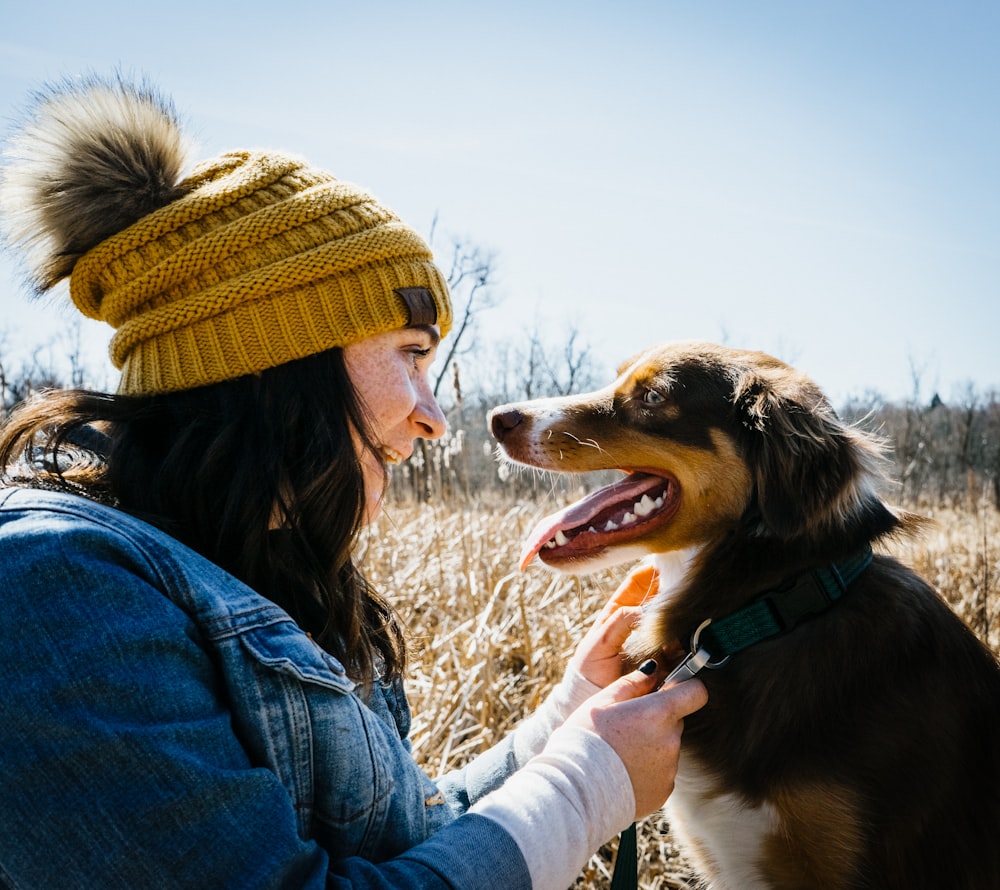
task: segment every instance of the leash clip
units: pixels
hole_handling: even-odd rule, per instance
[[[713,620],[707,619],[697,628],[692,637],[691,644],[691,650],[666,678],[663,685],[675,682],[680,682],[693,678],[703,669],[718,669],[727,664],[731,656],[726,656],[719,660],[712,662],[710,653],[698,643],[702,632]]]

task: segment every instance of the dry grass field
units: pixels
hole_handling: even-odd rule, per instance
[[[413,650],[408,686],[414,713],[414,753],[432,775],[460,765],[502,737],[546,695],[595,612],[626,572],[624,567],[581,578],[552,575],[536,563],[523,573],[515,571],[520,544],[536,518],[555,505],[471,507],[392,503],[372,529],[365,543],[364,565],[371,579],[396,605],[408,627]],[[1000,513],[983,503],[959,509],[921,510],[934,521],[919,540],[894,544],[893,552],[929,579],[995,652],[1000,650]],[[640,887],[646,890],[696,887],[681,854],[672,844],[667,820],[655,816],[639,826]],[[615,843],[611,843],[591,860],[575,887],[608,887]]]

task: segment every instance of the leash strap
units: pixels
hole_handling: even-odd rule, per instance
[[[790,631],[805,619],[825,611],[844,594],[849,586],[873,561],[872,547],[866,546],[863,550],[844,560],[800,574],[775,589],[763,593],[747,606],[724,618],[713,620],[701,635],[702,643],[715,659],[725,658],[761,641]]]
[[[638,882],[637,833],[636,824],[634,822],[630,827],[621,832],[610,886],[610,890],[636,890]]]

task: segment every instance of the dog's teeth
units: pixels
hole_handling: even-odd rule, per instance
[[[547,542],[544,545],[546,549],[553,549],[557,546],[555,540],[551,540]]]
[[[593,527],[595,526],[592,526],[588,527],[587,531],[591,533],[597,533],[597,530]]]
[[[568,543],[569,540],[566,536],[562,531],[563,530],[558,530],[554,536],[554,540],[555,544],[559,546],[563,546]]]
[[[655,510],[655,504],[648,494],[645,494],[640,501],[634,504],[634,511],[637,516],[645,517]]]
[[[611,520],[608,520],[603,530],[607,532],[618,530],[621,527],[615,523]]]
[[[622,525],[625,525],[633,523],[636,521],[636,517],[633,513],[626,512],[622,518]]]
[[[659,496],[653,502],[655,507],[659,509],[663,507],[664,503],[664,496]]]

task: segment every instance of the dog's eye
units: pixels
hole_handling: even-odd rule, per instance
[[[642,400],[645,404],[654,405],[658,405],[663,403],[667,400],[664,395],[656,390],[652,389],[648,389],[643,392]]]

